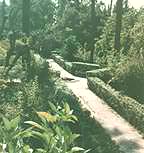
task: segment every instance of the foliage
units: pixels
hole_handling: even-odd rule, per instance
[[[46,24],[52,24],[54,20],[54,18],[55,4],[50,0],[46,0],[42,2],[43,1],[32,0],[31,3],[31,11],[30,16],[31,30],[35,30],[37,29],[44,28]],[[22,1],[15,0],[11,0],[10,11],[9,18],[9,22],[10,26],[9,29],[14,30],[20,30],[22,26],[21,22],[22,14],[22,9],[21,11],[22,5]]]
[[[0,151],[3,152],[13,153],[16,152],[22,152],[29,153],[24,151],[26,146],[27,145],[23,143],[23,137],[26,137],[28,134],[26,130],[24,131],[23,132],[19,125],[20,123],[20,118],[19,116],[11,120],[6,119],[8,118],[2,117],[3,121],[3,125],[0,126]]]
[[[35,50],[35,52],[39,54],[43,57],[45,58],[49,58],[51,54],[51,51],[56,50],[56,49],[61,47],[62,44],[61,44],[60,40],[56,37],[54,32],[53,32],[49,26],[47,27],[45,28],[47,29],[33,31],[31,34],[30,43],[33,50]]]
[[[72,112],[67,104],[65,102],[64,109],[60,108],[57,109],[51,102],[50,104],[51,108],[53,113],[56,113],[53,115],[48,112],[37,112],[37,113],[41,120],[41,122],[40,124],[32,121],[26,121],[25,123],[29,124],[33,127],[34,127],[32,131],[31,130],[32,137],[33,137],[43,142],[43,148],[39,148],[36,150],[44,150],[44,152],[59,153],[59,152],[64,153],[72,153],[82,151],[84,151],[84,149],[77,147],[73,146],[73,143],[75,140],[79,135],[77,134],[73,134],[69,128],[65,123],[68,122],[72,122],[74,123],[77,119],[73,114],[72,116]]]
[[[106,102],[116,111],[129,122],[139,130],[143,133],[144,131],[144,126],[143,128],[144,120],[143,121],[144,114],[144,108],[143,104],[141,104],[137,101],[131,98],[121,94],[117,91],[116,91],[109,85],[105,83],[101,80],[99,78],[93,77],[88,77],[88,85],[90,89]]]
[[[75,133],[80,133],[80,137],[78,138],[76,142],[81,146],[84,148],[89,149],[90,147],[90,153],[109,153],[107,152],[114,153],[120,153],[119,148],[115,143],[116,142],[112,141],[110,137],[100,124],[93,118],[91,116],[90,112],[83,108],[77,97],[62,83],[61,82],[57,82],[57,87],[58,91],[55,97],[57,99],[55,99],[58,104],[61,105],[61,100],[64,101],[68,101],[70,106],[74,111],[73,113],[75,114],[78,119],[79,123],[78,121],[77,124],[70,124],[70,126],[71,130]]]
[[[1,125],[0,132],[1,138],[0,136],[0,141],[2,152],[8,151],[10,153],[19,152],[23,151],[27,149],[27,153],[29,149],[30,150],[30,147],[24,143],[24,139],[22,138],[26,138],[33,137],[34,139],[38,139],[39,143],[43,144],[41,148],[35,148],[31,149],[31,150],[35,151],[39,153],[41,152],[62,153],[71,153],[80,152],[80,151],[84,153],[88,152],[88,149],[86,152],[83,148],[77,147],[74,144],[75,139],[80,136],[77,134],[73,134],[70,129],[66,123],[69,122],[75,123],[77,119],[72,113],[68,104],[66,103],[64,104],[64,108],[59,108],[57,109],[54,104],[50,103],[51,110],[54,114],[52,115],[51,113],[47,112],[37,112],[38,116],[40,119],[40,123],[39,123],[32,121],[26,121],[25,123],[30,125],[33,127],[22,130],[22,127],[19,126],[20,122],[20,117],[16,117],[16,118],[9,121],[7,118],[3,117],[3,125]]]
[[[141,9],[138,14],[137,21],[134,26],[131,30],[130,37],[131,35],[132,43],[130,51],[130,54],[137,56],[139,56],[139,57],[144,55],[144,41],[143,37],[144,31],[144,26],[143,22],[144,18],[144,10],[142,9]]]
[[[36,152],[43,152],[48,149],[49,145],[53,149],[55,148],[51,145],[56,145],[55,149],[59,148],[66,149],[62,152],[68,152],[79,151],[80,148],[75,147],[75,142],[79,141],[79,144],[83,143],[83,147],[92,148],[92,152],[111,152],[112,146],[111,140],[107,139],[104,134],[96,135],[99,131],[99,126],[94,126],[94,128],[98,130],[96,132],[91,129],[92,122],[89,121],[89,116],[81,115],[80,106],[78,108],[78,117],[81,122],[74,127],[81,134],[76,141],[69,145],[67,142],[69,138],[75,136],[68,126],[70,124],[73,128],[73,123],[69,122],[69,118],[64,110],[69,106],[66,104],[60,108],[49,103],[52,99],[58,106],[62,104],[60,96],[55,97],[59,91],[55,91],[53,82],[55,80],[50,81],[51,77],[48,72],[48,65],[41,58],[38,54],[49,59],[52,50],[57,50],[63,57],[69,61],[89,61],[90,53],[93,47],[93,43],[95,43],[94,60],[97,64],[108,67],[112,70],[114,78],[110,82],[121,92],[137,99],[143,104],[144,98],[142,93],[144,81],[143,80],[144,76],[143,72],[144,42],[143,36],[144,32],[143,24],[144,16],[144,9],[136,10],[127,6],[127,0],[124,1],[121,35],[121,49],[118,53],[114,48],[115,25],[116,9],[110,14],[108,9],[103,2],[96,2],[95,9],[95,16],[92,21],[92,13],[91,0],[86,1],[74,0],[59,0],[55,1],[51,0],[31,0],[31,11],[29,12],[30,18],[30,46],[37,54],[32,57],[34,58],[30,72],[32,76],[31,81],[27,80],[23,82],[21,87],[19,87],[0,85],[0,105],[1,107],[0,112],[9,118],[3,118],[1,122],[3,134],[3,138],[8,142],[6,146],[4,140],[1,140],[4,149],[10,149],[12,145],[16,146],[18,145],[16,152],[27,152],[34,144],[25,145],[25,138],[22,142],[17,136],[14,136],[13,142],[7,137],[15,132],[20,133],[25,130],[19,126],[26,128],[31,125],[23,123],[27,120],[34,120],[28,124],[35,124],[43,128],[31,128],[27,131],[30,135],[26,138],[26,142],[36,139],[36,141],[44,140],[44,145]],[[10,6],[6,6],[6,16],[8,13],[8,19],[5,24],[3,32],[7,35],[7,31],[13,30],[16,31],[21,31],[22,27],[22,1],[16,0],[10,0]],[[10,74],[9,78],[18,78],[25,80],[25,73],[21,69],[19,62]],[[5,122],[13,124],[13,118],[19,114],[21,115],[21,125],[17,125],[11,131],[7,130]],[[0,46],[1,58],[1,67],[4,63],[3,58],[5,56],[5,52],[4,48],[8,49],[8,44],[6,43],[3,48],[3,45]],[[69,62],[65,65],[63,59],[58,60],[66,67],[71,70],[72,64]],[[36,111],[44,112],[47,117],[39,117],[36,115]],[[63,150],[51,150],[51,152],[59,152]],[[78,72],[84,69],[79,66]],[[0,68],[2,75],[4,67]],[[2,8],[0,11],[0,15],[2,18]],[[2,20],[0,17],[0,25],[2,25]],[[72,109],[77,109],[75,104]],[[134,106],[131,102],[129,106]],[[103,142],[106,147],[102,147]],[[97,145],[101,147],[97,150]],[[36,74],[38,78],[34,79]],[[54,121],[50,122],[49,118]],[[103,133],[102,129],[99,133]],[[114,148],[114,152],[118,151]],[[136,107],[132,109],[135,111]],[[71,150],[73,146],[75,149]]]
[[[112,59],[114,60],[110,60],[108,57],[109,61],[108,64],[112,66],[113,67],[114,77],[111,82],[111,83],[114,87],[115,88],[125,94],[136,99],[140,102],[143,103],[144,99],[142,91],[143,91],[143,87],[142,84],[144,83],[143,78],[143,68],[144,70],[143,61],[143,52],[144,48],[143,43],[144,45],[143,38],[143,30],[144,32],[142,18],[143,20],[143,9],[139,10],[137,14],[135,10],[131,9],[124,16],[123,30],[122,37],[122,42],[124,47],[121,51],[121,53],[116,55],[115,58],[113,55]],[[112,63],[109,62],[112,61]]]
[[[144,86],[144,67],[143,58],[139,58],[131,57],[130,59],[119,65],[118,69],[115,72],[114,78],[111,80],[111,84],[115,89],[119,90],[123,93],[127,95],[136,99],[142,103],[144,102],[144,98],[143,94]]]
[[[100,37],[100,39],[98,39],[95,45],[95,56],[97,63],[99,63],[103,65],[107,65],[107,59],[113,52],[114,36],[114,15],[110,17],[109,17],[106,23],[105,22],[105,27],[103,28],[103,32]]]
[[[74,61],[76,54],[79,48],[80,44],[77,42],[76,37],[71,35],[72,36],[70,36],[65,40],[65,44],[64,49],[62,53],[62,56],[69,61]]]
[[[53,1],[49,0],[32,0],[31,3],[31,25],[32,31],[35,30],[40,29],[44,29],[47,24],[53,25],[52,24],[54,21],[55,7],[55,3]]]
[[[132,31],[133,28],[136,23],[138,16],[138,14],[136,10],[132,8],[130,8],[125,12],[123,12],[122,28],[121,35],[121,52],[120,50],[118,54],[113,48],[114,42],[115,23],[115,14],[111,14],[113,15],[109,17],[105,23],[105,25],[103,29],[103,31],[100,37],[96,43],[95,46],[95,58],[97,62],[103,65],[106,65],[111,66],[111,63],[114,62],[110,59],[116,59],[116,62],[112,65],[117,65],[121,59],[119,58],[123,58],[123,55],[125,55],[129,54],[130,50],[131,47],[134,41],[133,37],[135,37],[136,33],[134,34]]]

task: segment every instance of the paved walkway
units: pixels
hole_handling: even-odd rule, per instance
[[[107,132],[111,137],[120,147],[120,149],[126,153],[144,153],[144,140],[140,134],[125,120],[114,111],[102,100],[91,91],[88,88],[87,83],[87,79],[83,78],[76,77],[66,71],[56,63],[52,60],[48,60],[52,69],[58,71],[60,71],[61,75],[60,76],[65,82],[68,88],[79,98],[82,105],[84,107],[89,110],[94,118],[101,124],[103,128],[105,128]]]

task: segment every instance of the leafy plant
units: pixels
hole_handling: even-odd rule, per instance
[[[73,153],[82,151],[84,153],[88,152],[88,149],[86,152],[83,148],[77,147],[75,147],[74,140],[79,137],[79,134],[73,134],[67,124],[70,122],[75,123],[75,122],[77,119],[73,114],[72,116],[72,111],[71,111],[69,106],[66,102],[64,105],[64,108],[56,108],[54,104],[50,103],[51,111],[52,109],[53,114],[49,112],[37,112],[38,116],[40,119],[40,123],[39,123],[32,121],[27,121],[24,123],[31,125],[32,129],[30,132],[31,132],[31,136],[43,142],[43,147],[41,148],[37,148],[36,151],[54,153]]]
[[[77,42],[76,37],[77,36],[71,35],[65,40],[65,45],[62,53],[63,57],[69,61],[74,61],[76,57],[76,55],[80,46],[79,42]]]
[[[28,145],[24,144],[23,139],[25,136],[26,138],[29,133],[28,134],[28,130],[24,130],[24,131],[20,128],[19,123],[20,125],[20,118],[19,116],[11,120],[6,119],[8,118],[2,117],[3,123],[2,127],[1,125],[0,128],[0,152],[7,153],[5,152],[12,153],[21,152],[28,153],[28,151],[30,148]],[[24,151],[28,150],[27,151],[27,152]]]
[[[127,95],[138,100],[139,102],[143,103],[144,99],[143,92],[144,88],[144,65],[143,58],[130,57],[132,58],[128,58],[127,61],[124,62],[120,64],[116,71],[115,71],[113,79],[110,81],[112,86],[116,89],[122,92],[122,93]]]

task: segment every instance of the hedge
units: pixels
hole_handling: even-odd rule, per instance
[[[86,77],[97,77],[104,81],[105,82],[109,81],[112,77],[111,70],[110,68],[102,68],[104,69],[100,69],[89,71],[86,72]]]
[[[60,55],[54,54],[53,53],[52,57],[56,63],[57,63],[66,70],[71,73],[77,76],[84,77],[86,77],[86,71],[94,70],[100,68],[100,66],[96,64],[87,63],[79,62],[68,62],[64,61],[64,60]]]
[[[52,57],[56,63],[58,63],[61,67],[65,68],[65,62],[63,58],[59,55],[55,54],[53,54]]]
[[[118,92],[111,88],[111,86],[105,83],[101,80],[99,78],[89,77],[87,78],[88,82],[88,87],[101,98],[106,102],[116,111],[129,122],[133,125],[139,130],[143,133],[144,133],[144,105],[143,105],[139,103],[135,100],[129,97],[125,96],[123,96]]]
[[[95,70],[100,68],[100,66],[96,64],[87,63],[79,62],[72,62],[72,70],[71,70],[73,74],[81,77],[86,77],[86,72],[91,70]]]

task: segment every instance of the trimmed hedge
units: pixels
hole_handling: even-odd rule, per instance
[[[72,70],[72,63],[70,62],[65,62],[64,69],[68,71],[69,72],[73,71]]]
[[[86,77],[86,72],[91,70],[95,70],[100,68],[100,66],[96,64],[87,63],[79,62],[72,62],[72,70],[71,70],[73,74],[81,77]]]
[[[59,55],[55,54],[53,54],[52,57],[56,63],[57,63],[64,68],[65,68],[65,62],[63,58]]]
[[[88,82],[88,85],[90,89],[106,102],[116,111],[122,116],[139,130],[144,133],[144,105],[143,105],[139,103],[135,100],[129,97],[125,96],[123,96],[118,92],[111,88],[111,86],[105,83],[101,80],[99,78],[89,77],[87,78]]]
[[[97,77],[104,81],[105,82],[109,81],[112,77],[111,70],[110,68],[102,68],[104,69],[100,69],[89,71],[86,72],[86,77]]]
[[[84,77],[86,77],[86,72],[92,70],[99,69],[100,67],[99,65],[95,64],[88,63],[78,62],[65,62],[65,61],[60,55],[54,54],[53,53],[52,57],[56,63],[57,63],[66,70],[71,73],[77,76]]]

